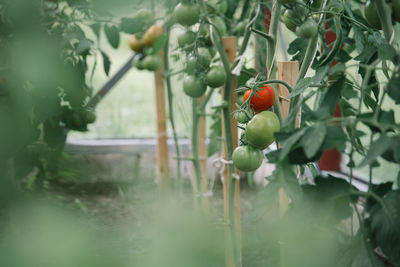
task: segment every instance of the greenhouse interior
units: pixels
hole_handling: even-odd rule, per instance
[[[43,0],[0,0],[0,266],[9,267],[360,267],[397,267],[400,263],[400,0]]]

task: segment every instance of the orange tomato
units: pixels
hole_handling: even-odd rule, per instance
[[[157,38],[163,34],[163,32],[162,28],[156,25],[153,25],[147,30],[142,38],[142,43],[145,45],[150,46],[154,43]]]

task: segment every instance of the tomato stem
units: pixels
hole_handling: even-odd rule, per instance
[[[176,158],[177,174],[177,188],[180,196],[182,196],[182,187],[181,164],[181,154],[176,128],[174,116],[173,99],[173,95],[171,81],[171,75],[164,75],[165,81],[166,81],[167,95],[169,119],[172,131],[174,142],[176,155],[177,159]],[[167,39],[166,43],[164,47],[164,68],[166,72],[170,72],[169,65],[169,43],[170,37],[169,33],[170,27],[165,25],[166,29],[165,32],[167,32]]]
[[[278,26],[280,17],[281,9],[281,4],[275,0],[272,9],[271,14],[270,29],[266,29],[273,38],[267,39],[267,65],[266,63],[267,69],[267,79],[270,80],[270,79],[275,80],[276,78],[276,64],[275,60],[276,50],[276,46],[278,34]],[[279,91],[278,86],[275,84],[272,86],[275,92],[274,111],[278,117],[281,125],[283,121],[283,117],[279,101]]]

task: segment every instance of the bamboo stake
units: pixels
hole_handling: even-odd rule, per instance
[[[237,242],[240,255],[240,264],[242,259],[241,250],[241,227],[240,204],[240,180],[236,179],[234,186],[235,186],[234,199],[235,229],[238,238]],[[237,97],[237,93],[234,91],[237,87],[237,78],[235,77],[233,82],[232,91],[230,102],[231,120],[231,127],[233,143],[233,147],[236,148],[238,145],[238,139],[239,141],[237,123],[233,118],[233,113],[236,109]],[[222,39],[224,48],[230,62],[232,65],[236,57],[237,50],[236,43],[236,37],[230,37],[225,37]],[[228,168],[224,169],[223,177],[224,185],[223,183],[224,206],[224,215],[225,219],[229,219],[229,201],[228,197],[229,193],[229,187],[233,186],[229,180],[228,175]],[[223,159],[227,159],[226,150],[224,145],[223,147],[222,154]],[[227,266],[234,266],[232,259],[227,259]],[[223,139],[225,140],[225,136],[224,127],[222,127],[223,131],[222,132]],[[223,116],[222,117],[222,125],[224,125]],[[228,258],[232,252],[231,252],[227,254]],[[236,170],[236,171],[238,175],[238,171]],[[223,89],[222,92],[223,95]]]
[[[166,110],[165,97],[164,74],[164,62],[161,67],[156,71],[154,75],[155,79],[156,114],[157,128],[157,177],[160,187],[161,191],[165,191],[170,187],[169,166],[169,160],[167,138],[167,129],[166,125],[167,121]],[[163,60],[163,51],[160,51],[160,56]]]

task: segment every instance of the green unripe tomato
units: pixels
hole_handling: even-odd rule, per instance
[[[312,19],[307,19],[305,22],[296,28],[296,33],[299,37],[308,39],[314,37],[318,32],[318,24]]]
[[[245,129],[246,138],[249,143],[255,147],[260,149],[264,149],[268,147],[274,140],[274,133],[280,131],[280,123],[278,117],[273,112],[269,111],[262,111],[254,116],[247,125]]]
[[[197,54],[193,53],[188,56],[186,62],[187,69],[189,73],[193,73],[202,72],[209,68],[212,58],[208,49],[204,47],[200,47],[197,51]]]
[[[263,158],[263,154],[261,150],[256,148],[254,148],[251,146],[239,146],[233,151],[232,158],[233,163],[236,168],[244,172],[249,172],[257,170],[261,165],[262,163]]]
[[[206,89],[206,86],[198,79],[193,75],[186,75],[184,78],[183,83],[183,87],[185,94],[193,98],[197,98],[201,96],[205,93]]]
[[[136,21],[141,23],[141,25],[148,25],[152,24],[155,18],[154,19],[154,15],[150,10],[146,9],[140,9],[133,15],[133,19]]]
[[[220,66],[214,66],[212,67],[211,67],[206,76],[207,85],[213,88],[216,88],[221,86],[225,83],[227,76],[224,68]]]
[[[211,58],[214,58],[217,52],[217,50],[214,46],[210,46],[209,48],[208,46],[208,50],[211,56]]]
[[[244,124],[248,122],[249,120],[250,122],[251,116],[245,111],[247,110],[240,109],[242,110],[237,110],[234,114],[234,118],[236,119],[238,123]]]
[[[208,13],[213,14],[217,13],[222,14],[222,15],[226,13],[228,6],[228,4],[226,0],[206,0],[207,8]]]
[[[137,59],[139,60],[134,61],[133,66],[137,68],[138,70],[142,70],[144,69],[143,67],[143,63],[141,59]]]
[[[196,58],[195,55],[192,54],[188,56],[186,60],[186,65],[188,73],[195,73],[199,71],[200,71],[200,66],[198,64],[197,56]]]
[[[237,23],[233,30],[233,33],[239,36],[242,36],[244,33],[246,29],[246,27],[249,22],[247,19],[242,21],[241,21]]]
[[[184,46],[190,45],[194,43],[196,38],[196,34],[190,30],[182,34],[178,37],[178,46],[181,48],[186,47]]]
[[[198,63],[201,67],[206,68],[210,65],[212,58],[210,53],[208,49],[204,47],[200,47],[197,52],[197,57]]]
[[[364,9],[364,13],[366,20],[370,26],[374,28],[379,30],[383,28],[382,27],[376,7],[374,1],[368,1]]]
[[[312,0],[311,7],[313,10],[319,10],[323,2],[322,0]]]
[[[83,119],[83,120],[86,124],[90,124],[95,122],[96,120],[96,115],[93,111],[89,110],[83,110],[82,114],[81,115]]]
[[[156,55],[147,55],[142,61],[142,67],[147,70],[151,71],[155,71],[156,70],[161,66],[162,62],[160,57]]]
[[[199,21],[200,10],[199,6],[195,4],[184,3],[180,3],[175,7],[173,15],[176,21],[180,24],[184,26],[189,26],[193,25]]]
[[[226,25],[224,21],[221,17],[217,16],[211,18],[211,22],[215,25],[222,37],[223,36],[226,34],[226,29],[227,31]]]
[[[299,23],[297,23],[296,15],[293,10],[289,9],[287,9],[284,13],[283,17],[283,21],[285,25],[290,31],[295,32],[296,32],[296,29],[298,25],[299,27]]]

